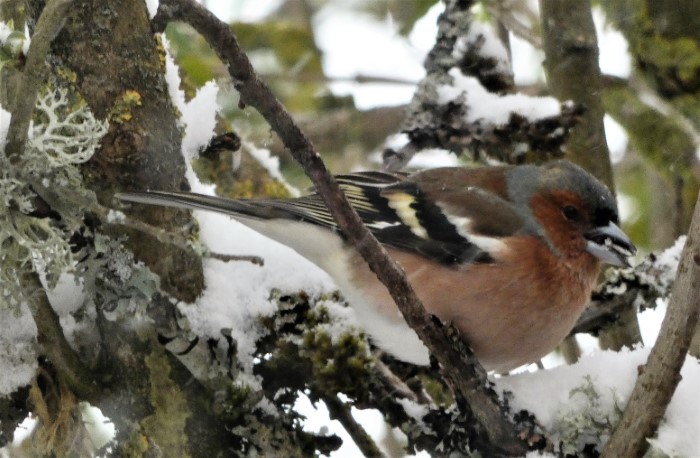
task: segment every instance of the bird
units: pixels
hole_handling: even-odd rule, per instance
[[[336,175],[336,181],[368,229],[386,249],[390,257],[400,265],[428,313],[457,327],[486,370],[502,373],[536,361],[554,349],[566,337],[585,308],[603,265],[629,267],[628,259],[636,253],[636,247],[620,228],[616,200],[608,188],[585,170],[569,161],[559,160],[540,165],[495,165],[479,167],[440,167],[411,173],[372,171]],[[328,273],[353,308],[360,323],[377,347],[400,360],[419,365],[429,365],[429,351],[406,323],[388,292],[344,237],[319,194],[313,190],[306,196],[284,199],[232,199],[184,192],[154,191],[117,193],[115,197],[126,202],[212,211],[228,215],[256,231],[290,247]]]

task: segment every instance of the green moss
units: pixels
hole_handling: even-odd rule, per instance
[[[186,400],[179,387],[169,378],[170,367],[166,358],[162,352],[154,351],[145,358],[145,363],[149,370],[150,388],[149,397],[155,413],[143,419],[142,424],[147,435],[152,437],[165,456],[173,456],[188,457],[187,450],[187,437],[185,429],[187,419],[190,415]]]
[[[126,458],[142,458],[147,454],[151,446],[148,439],[140,430],[136,429],[128,440],[122,442],[117,446],[118,448],[119,456],[123,456]]]
[[[307,312],[307,322],[316,324],[303,334],[303,345],[300,351],[300,355],[307,358],[311,361],[313,374],[312,380],[314,385],[328,393],[334,393],[342,392],[351,397],[367,391],[360,381],[366,381],[370,379],[369,369],[372,360],[365,337],[348,332],[332,337],[336,334],[328,329],[328,322],[332,320],[324,306],[317,306]]]
[[[696,92],[700,89],[700,44],[693,36],[673,35],[660,29],[661,25],[656,23],[649,10],[648,0],[607,0],[602,3],[608,16],[624,34],[630,46],[630,52],[647,77],[655,81],[658,90],[664,94],[670,96],[680,95],[687,91]]]

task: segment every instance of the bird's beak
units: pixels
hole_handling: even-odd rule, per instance
[[[617,267],[629,267],[628,258],[636,253],[637,250],[626,234],[614,223],[610,222],[605,226],[597,227],[587,232],[584,236],[587,240],[586,251],[604,262]]]

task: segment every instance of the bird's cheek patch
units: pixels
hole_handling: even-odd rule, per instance
[[[428,234],[426,230],[419,221],[416,211],[412,206],[416,199],[411,194],[397,192],[386,195],[389,207],[393,209],[404,224],[417,236],[424,239],[428,239]]]

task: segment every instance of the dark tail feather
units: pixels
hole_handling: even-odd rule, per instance
[[[289,218],[289,214],[271,206],[261,205],[261,201],[235,200],[212,196],[183,192],[157,191],[149,191],[147,192],[123,192],[115,194],[116,199],[130,202],[194,210],[194,209],[211,211],[235,216],[240,215],[265,219],[280,218]]]

